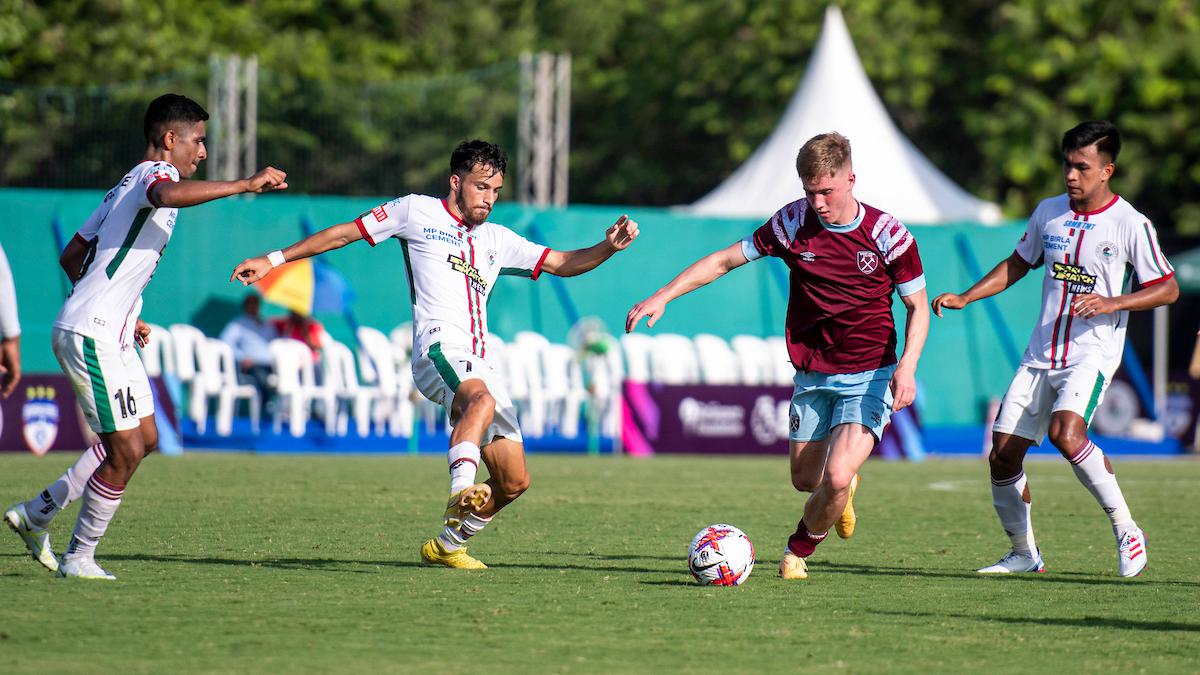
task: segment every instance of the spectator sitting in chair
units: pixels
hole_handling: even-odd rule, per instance
[[[314,364],[319,363],[324,328],[316,319],[302,314],[294,310],[290,310],[287,317],[278,317],[271,320],[278,337],[295,339],[305,343],[311,350]]]
[[[264,413],[270,392],[269,379],[273,369],[269,342],[277,336],[276,328],[262,319],[260,315],[261,301],[257,294],[251,293],[245,297],[242,303],[243,313],[230,321],[221,332],[219,339],[231,346],[239,373],[239,379],[252,385],[257,389]]]

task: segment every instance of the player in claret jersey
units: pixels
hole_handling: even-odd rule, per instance
[[[562,253],[534,243],[487,219],[502,189],[507,155],[496,145],[477,140],[459,144],[450,157],[449,195],[443,199],[414,193],[382,204],[353,221],[330,227],[284,249],[239,263],[231,277],[248,284],[265,277],[275,265],[329,251],[364,238],[372,247],[391,238],[399,242],[410,290],[414,323],[413,372],[415,383],[425,397],[449,409],[452,428],[448,458],[451,480],[450,497],[444,516],[442,533],[422,546],[421,555],[428,563],[468,569],[487,567],[466,553],[465,542],[484,528],[498,511],[520,496],[530,485],[515,408],[500,377],[488,362],[487,306],[492,287],[500,275],[524,276],[535,280],[544,272],[564,277],[586,273],[631,244],[638,234],[637,223],[623,216],[607,230],[604,240],[589,248]],[[485,461],[491,475],[486,483],[474,483],[479,460]]]
[[[858,482],[858,469],[872,452],[893,412],[911,404],[915,395],[915,369],[927,335],[929,320],[922,266],[912,234],[897,218],[856,200],[851,192],[855,183],[849,141],[836,132],[813,137],[798,151],[797,168],[806,197],[783,207],[750,236],[696,262],[628,313],[626,331],[632,331],[644,316],[652,327],[662,316],[668,302],[717,279],[730,270],[768,255],[782,259],[791,271],[786,327],[787,348],[796,371],[790,418],[790,457],[792,482],[797,490],[812,493],[780,563],[779,574],[788,579],[807,579],[806,559],[834,526],[841,537],[849,538],[856,522],[852,498]],[[896,361],[896,333],[890,307],[894,289],[909,312],[903,356]]]
[[[1067,193],[1041,201],[1031,217],[1014,253],[961,295],[946,293],[934,298],[933,309],[939,317],[942,309],[960,309],[974,301],[1000,293],[1027,274],[1031,268],[1045,267],[1041,315],[993,427],[993,446],[989,459],[994,507],[1013,547],[997,564],[977,570],[984,574],[1044,571],[1044,562],[1035,541],[1030,519],[1031,499],[1022,463],[1028,449],[1047,435],[1110,518],[1117,543],[1119,575],[1135,576],[1144,569],[1147,559],[1145,536],[1132,517],[1108,458],[1088,437],[1087,428],[1122,357],[1129,310],[1145,310],[1174,302],[1180,293],[1172,269],[1159,247],[1156,233],[1149,220],[1111,190],[1109,184],[1121,144],[1118,130],[1108,121],[1090,121],[1069,130],[1061,140]],[[1136,274],[1142,289],[1131,293],[1131,275]]]
[[[25,542],[36,561],[68,578],[115,579],[94,562],[94,550],[119,506],[126,485],[145,455],[156,449],[158,437],[149,382],[133,344],[144,345],[150,331],[139,320],[143,290],[150,281],[176,225],[178,209],[245,192],[259,193],[287,188],[285,173],[269,167],[246,179],[234,181],[186,181],[206,157],[205,143],[207,113],[195,102],[181,95],[165,94],[150,103],[143,122],[147,146],[145,156],[106,196],[65,249],[59,262],[75,286],[54,321],[51,348],[69,379],[90,427],[101,439],[56,481],[31,500],[14,505],[4,515],[5,521]],[[46,526],[57,513],[82,495],[83,501],[74,532],[60,566],[50,547]]]

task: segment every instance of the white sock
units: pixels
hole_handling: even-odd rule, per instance
[[[120,505],[125,486],[115,486],[104,481],[93,473],[84,492],[82,504],[74,532],[64,558],[93,557],[95,549]]]
[[[1000,480],[992,480],[993,505],[1002,524],[1012,543],[1013,551],[1032,556],[1037,550],[1031,523],[1031,507],[1026,476],[1022,470],[1016,477]]]
[[[1115,534],[1120,535],[1136,526],[1111,467],[1102,450],[1091,441],[1087,441],[1069,460],[1076,475],[1080,481],[1091,493],[1111,520]]]
[[[477,445],[468,441],[463,441],[448,450],[448,462],[451,480],[450,492],[453,494],[474,484],[482,451]]]
[[[107,453],[102,443],[97,443],[83,453],[71,467],[61,476],[36,497],[25,503],[26,510],[33,524],[39,527],[46,527],[60,511],[81,497],[88,480],[106,457]]]
[[[491,522],[492,518],[486,518],[472,513],[465,516],[457,528],[446,526],[438,539],[447,551],[453,551],[463,547],[468,539],[476,535],[481,531]]]

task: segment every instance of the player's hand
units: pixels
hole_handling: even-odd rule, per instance
[[[21,378],[20,347],[20,339],[19,336],[0,340],[0,396],[8,398],[16,388]]]
[[[265,255],[253,258],[247,259],[238,264],[231,275],[230,281],[238,280],[245,286],[252,284],[264,278],[274,267],[269,259]]]
[[[1073,303],[1073,307],[1075,315],[1089,319],[1095,316],[1107,314],[1117,311],[1120,309],[1115,299],[1096,294],[1081,295],[1076,297]]]
[[[637,237],[639,232],[637,222],[633,220],[626,215],[622,215],[606,232],[606,239],[608,243],[618,250],[623,250],[629,246]]]
[[[951,293],[944,293],[937,296],[932,302],[933,313],[940,318],[942,317],[942,308],[958,310],[963,308],[969,303],[963,296]]]
[[[657,296],[651,296],[634,306],[628,313],[625,328],[627,333],[631,333],[643,317],[649,317],[647,323],[647,327],[653,327],[665,312],[666,302],[658,299]]]
[[[898,411],[910,405],[915,398],[916,393],[915,374],[912,370],[904,366],[898,366],[893,375],[889,384],[893,397],[893,412]]]
[[[149,337],[152,332],[148,324],[147,324],[139,318],[136,323],[134,334],[135,343],[139,347],[145,347],[149,342]]]
[[[288,186],[286,179],[286,173],[273,167],[267,167],[245,180],[245,188],[244,192],[253,193],[262,193],[272,191],[285,190]]]

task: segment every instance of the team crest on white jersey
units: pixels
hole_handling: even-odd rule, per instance
[[[1108,241],[1104,241],[1099,244],[1096,249],[1096,254],[1100,262],[1107,265],[1116,259],[1118,252],[1118,248],[1115,243]]]
[[[22,409],[23,436],[28,448],[37,456],[44,455],[52,446],[57,436],[60,415],[58,406],[55,400],[55,388],[46,386],[34,386],[26,389],[26,401]]]
[[[865,274],[872,274],[878,267],[878,257],[875,252],[867,251],[857,251],[857,263],[859,270]]]

